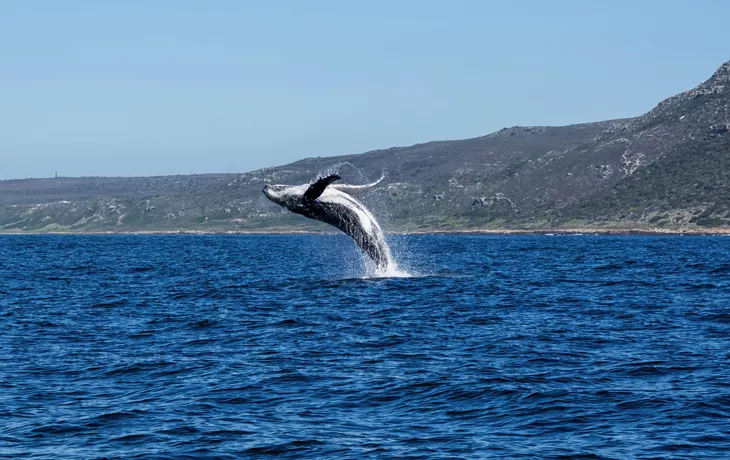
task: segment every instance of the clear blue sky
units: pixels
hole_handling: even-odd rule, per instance
[[[551,1],[425,0],[353,1],[247,0],[124,0],[4,0],[0,4],[0,179],[51,176],[56,169],[64,176],[101,175],[148,175],[245,171],[282,164],[305,157],[355,153],[434,140],[475,137],[512,125],[560,125],[640,115],[664,98],[699,84],[730,58],[730,0]]]

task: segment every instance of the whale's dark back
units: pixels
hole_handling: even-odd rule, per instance
[[[311,218],[324,222],[337,228],[354,239],[359,248],[371,258],[380,269],[388,268],[389,258],[384,235],[379,225],[375,221],[364,223],[361,218],[364,206],[360,209],[355,208],[350,204],[317,200],[312,203],[313,212]],[[364,226],[370,224],[368,228]]]

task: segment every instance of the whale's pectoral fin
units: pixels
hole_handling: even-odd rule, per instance
[[[316,200],[325,190],[331,183],[342,178],[337,174],[332,175],[319,179],[312,184],[311,184],[303,196],[305,200],[310,201]]]
[[[372,183],[368,184],[359,185],[341,184],[336,184],[332,185],[332,189],[333,188],[346,193],[354,193],[367,190],[376,186],[384,179],[385,175],[383,173],[380,178],[376,181]]]

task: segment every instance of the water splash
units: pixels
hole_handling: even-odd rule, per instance
[[[384,244],[385,254],[387,262],[385,266],[378,266],[368,257],[363,253],[361,258],[365,268],[365,278],[408,278],[413,276],[409,271],[399,265],[393,256],[391,248],[386,238],[383,244]]]
[[[381,278],[410,278],[414,276],[408,272],[397,267],[390,266],[382,271],[377,271],[374,277]]]

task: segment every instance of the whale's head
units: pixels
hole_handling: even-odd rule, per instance
[[[265,196],[274,203],[286,208],[291,209],[301,203],[302,199],[303,190],[299,190],[301,187],[286,185],[275,185],[267,184],[262,190]]]
[[[333,182],[340,179],[340,176],[335,173],[325,177],[320,177],[313,183],[298,185],[275,185],[267,184],[262,191],[269,200],[296,213],[304,214],[309,217],[311,213],[311,207],[316,205],[317,200],[325,193],[327,187]]]

